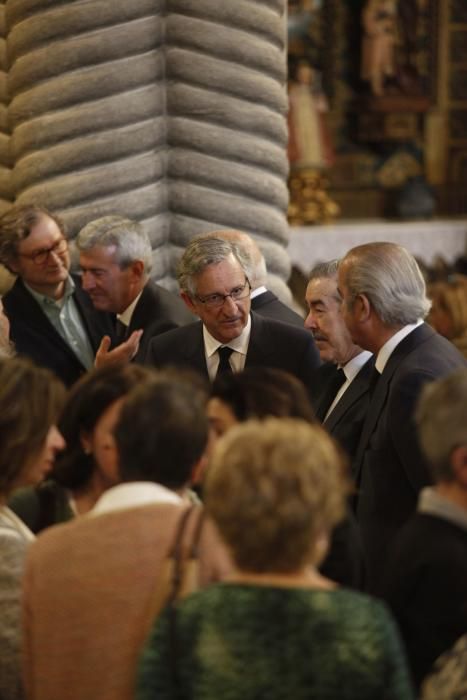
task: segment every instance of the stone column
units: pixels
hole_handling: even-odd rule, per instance
[[[90,219],[109,213],[120,213],[141,221],[150,235],[155,255],[154,277],[171,287],[175,261],[192,235],[215,228],[238,228],[255,235],[264,250],[271,274],[283,288],[290,264],[284,249],[289,235],[285,215],[287,206],[286,113],[286,37],[285,0],[91,0],[64,3],[60,0],[6,0],[10,142],[13,167],[11,178],[12,197],[19,202],[39,201],[63,216],[73,234]],[[0,142],[0,168],[4,161]]]

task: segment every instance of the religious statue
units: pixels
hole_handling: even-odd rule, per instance
[[[333,151],[329,132],[326,122],[326,114],[328,110],[328,103],[320,85],[319,74],[306,60],[302,59],[298,63],[294,79],[289,82],[289,143],[288,150],[289,162],[293,168],[314,168],[320,170],[330,166],[333,161]]]
[[[326,121],[328,106],[326,97],[321,87],[319,74],[307,60],[302,58],[298,61],[296,69],[289,82],[289,113],[288,117],[289,133],[288,155],[290,164],[290,199],[288,215],[291,223],[297,225],[314,223],[330,220],[339,214],[339,207],[331,199],[326,191],[328,183],[322,172],[332,165],[334,157],[330,134]]]
[[[395,61],[395,48],[398,11],[396,0],[367,0],[362,12],[363,39],[362,43],[361,78],[369,82],[372,94],[378,97],[384,94],[385,79],[395,77],[396,72]]]

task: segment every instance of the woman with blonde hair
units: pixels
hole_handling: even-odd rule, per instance
[[[64,399],[65,390],[62,384],[49,370],[37,367],[29,360],[18,358],[0,359],[0,592],[0,697],[4,700],[18,700],[23,697],[19,673],[20,585],[25,554],[28,546],[34,538],[33,534],[6,504],[10,494],[17,487],[36,484],[43,480],[52,469],[56,454],[64,447],[64,440],[55,425]]]
[[[435,330],[453,343],[466,358],[467,356],[467,278],[463,275],[452,275],[446,280],[435,282],[428,287],[428,297],[433,301],[428,320]]]
[[[298,419],[270,418],[264,421],[249,421],[232,429],[216,444],[205,482],[205,508],[215,523],[236,565],[235,573],[224,582],[190,596],[176,606],[163,614],[153,629],[141,660],[136,695],[138,700],[181,698],[241,700],[294,698],[357,700],[400,700],[412,698],[406,667],[393,623],[382,603],[341,588],[318,573],[317,567],[325,553],[330,530],[343,514],[345,497],[340,454],[323,428]]]

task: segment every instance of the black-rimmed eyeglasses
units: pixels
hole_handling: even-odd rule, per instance
[[[195,299],[206,307],[212,309],[221,307],[225,302],[227,298],[231,298],[234,301],[238,301],[246,298],[250,295],[251,286],[248,279],[246,279],[244,284],[233,288],[230,293],[226,294],[215,293],[203,296],[194,295]]]
[[[29,254],[19,254],[19,256],[32,260],[36,265],[42,265],[46,263],[51,253],[59,255],[65,253],[68,248],[68,241],[64,238],[59,238],[53,245],[48,248],[43,248],[33,252]]]

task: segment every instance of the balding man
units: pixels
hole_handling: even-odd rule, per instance
[[[356,514],[361,530],[369,568],[368,589],[374,590],[377,586],[388,548],[396,533],[414,511],[420,489],[432,481],[419,447],[414,420],[415,405],[425,384],[465,365],[465,360],[449,341],[441,337],[423,321],[430,307],[422,274],[413,256],[404,248],[396,244],[381,242],[359,246],[349,251],[339,265],[339,290],[342,297],[342,314],[354,343],[374,353],[378,379],[373,389],[355,460],[355,477],[357,485]]]
[[[234,230],[219,230],[205,235],[219,238],[233,242],[242,247],[251,261],[249,279],[251,286],[250,298],[251,302],[251,310],[263,316],[269,317],[279,321],[290,323],[299,327],[303,327],[303,318],[291,308],[285,304],[271,291],[267,287],[267,271],[265,259],[256,241],[246,233]]]

